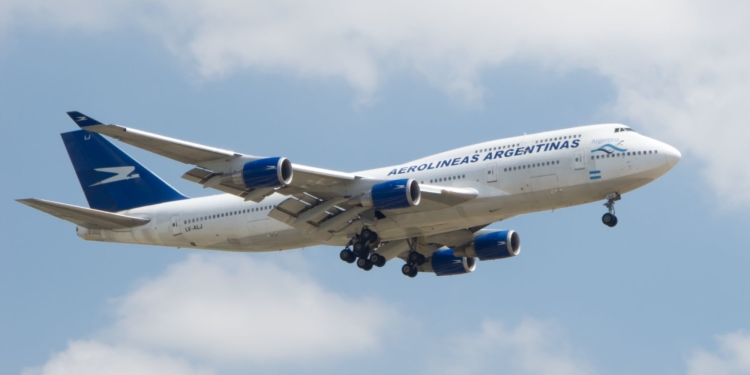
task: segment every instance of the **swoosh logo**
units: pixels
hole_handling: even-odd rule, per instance
[[[79,116],[76,121],[79,122],[87,120],[87,117],[83,116]]]
[[[607,154],[611,154],[616,151],[619,152],[624,152],[628,150],[620,148],[608,143],[596,149],[591,151],[593,153],[599,151],[601,151]]]
[[[115,174],[115,175],[93,184],[89,187],[106,184],[114,182],[127,180],[136,178],[141,177],[136,173],[130,174],[135,170],[135,166],[124,166],[122,167],[100,168],[93,169],[96,171]]]

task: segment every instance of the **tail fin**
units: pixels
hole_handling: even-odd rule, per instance
[[[94,209],[111,212],[115,212],[138,207],[185,199],[187,198],[104,138],[101,135],[83,130],[80,130],[61,134],[71,160],[90,207]]]

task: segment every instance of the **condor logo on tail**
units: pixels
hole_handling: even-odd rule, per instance
[[[115,175],[93,184],[89,187],[106,184],[119,181],[127,180],[140,177],[138,173],[130,174],[135,170],[135,166],[123,166],[121,167],[101,168],[97,168],[93,170],[100,172],[113,173],[117,175]]]

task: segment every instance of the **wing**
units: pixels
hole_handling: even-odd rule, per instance
[[[103,211],[66,204],[39,199],[19,199],[18,202],[59,218],[73,223],[79,226],[90,229],[121,229],[132,228],[146,224],[151,220],[111,213]]]
[[[197,167],[184,174],[182,178],[201,184],[207,188],[212,188],[250,200],[259,202],[265,197],[275,192],[290,195],[306,192],[319,194],[327,198],[338,195],[330,193],[337,185],[341,190],[345,190],[345,185],[362,177],[347,173],[306,166],[293,163],[294,177],[290,184],[280,189],[249,189],[220,178],[222,174],[242,168],[247,162],[259,160],[265,158],[202,145],[113,124],[104,124],[79,112],[72,111],[67,113],[82,129],[111,137],[131,145],[183,163],[193,165]]]

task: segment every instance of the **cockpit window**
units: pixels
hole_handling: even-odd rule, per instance
[[[634,130],[630,128],[623,127],[621,128],[617,128],[615,129],[615,133],[621,132],[632,131],[634,132]]]

